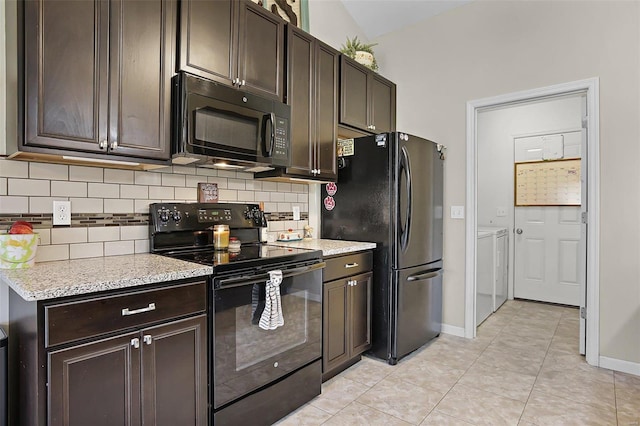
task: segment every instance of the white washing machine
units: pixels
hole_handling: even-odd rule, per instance
[[[477,265],[476,269],[477,273],[476,280],[476,326],[480,325],[493,311],[494,266],[493,235],[491,232],[482,231],[478,228],[477,237]]]
[[[501,227],[490,227],[480,226],[477,231],[490,234],[492,242],[493,268],[492,283],[493,281],[492,304],[492,311],[494,312],[507,300],[508,284],[508,229]]]

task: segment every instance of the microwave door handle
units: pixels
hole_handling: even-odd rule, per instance
[[[271,157],[274,145],[275,137],[275,113],[271,112],[272,113],[265,114],[263,124],[263,137],[265,145],[265,157]],[[267,123],[270,123],[270,131],[268,137],[266,131]]]

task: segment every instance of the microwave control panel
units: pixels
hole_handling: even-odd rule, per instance
[[[289,156],[288,153],[288,120],[276,116],[275,137],[272,157],[275,160],[282,159],[288,161]]]

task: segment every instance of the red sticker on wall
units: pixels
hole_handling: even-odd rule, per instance
[[[329,196],[332,196],[336,194],[337,190],[337,186],[335,183],[331,182],[326,184],[326,191]]]
[[[323,202],[326,210],[329,211],[333,210],[335,206],[335,201],[333,197],[332,196],[329,196],[325,197]]]

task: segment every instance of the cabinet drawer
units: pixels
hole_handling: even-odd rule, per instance
[[[341,278],[358,274],[372,270],[373,265],[372,262],[373,256],[371,251],[341,256],[333,258],[325,259],[326,265],[323,274],[323,283]]]
[[[91,299],[45,306],[44,311],[45,345],[48,347],[131,328],[139,327],[158,322],[195,313],[206,311],[207,290],[206,282],[200,282],[113,296],[102,297]]]

